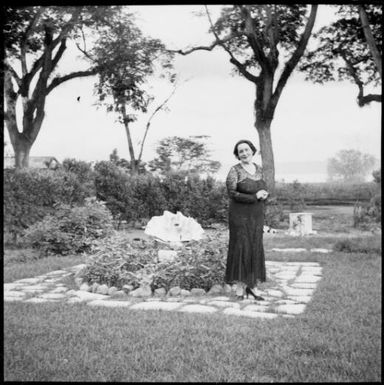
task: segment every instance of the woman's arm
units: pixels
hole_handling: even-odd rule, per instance
[[[226,180],[226,184],[228,195],[231,198],[238,202],[247,203],[252,203],[256,202],[257,199],[255,194],[249,194],[241,193],[236,190],[238,178],[236,170],[233,166],[229,172]]]

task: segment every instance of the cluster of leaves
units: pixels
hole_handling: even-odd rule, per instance
[[[13,242],[16,242],[18,238],[27,227],[40,220],[46,215],[53,212],[56,204],[81,204],[88,195],[88,191],[85,191],[80,180],[74,173],[63,170],[48,170],[24,169],[20,170],[10,169],[4,169],[4,227],[6,233],[12,234]]]
[[[201,288],[207,290],[215,284],[222,284],[224,279],[227,238],[219,233],[200,241],[193,241],[179,250],[175,262],[158,262],[158,250],[170,248],[166,245],[159,245],[156,241],[150,242],[143,241],[139,242],[131,242],[121,235],[117,234],[99,243],[94,253],[90,257],[86,267],[82,270],[81,275],[89,284],[96,283],[103,283],[121,288],[126,284],[132,285],[135,289],[142,285],[150,285],[151,289],[162,288],[168,289],[173,286],[179,286],[184,289]]]
[[[94,198],[86,198],[84,206],[73,206],[66,204],[60,204],[56,207],[54,212],[45,216],[42,220],[29,227],[24,233],[23,240],[26,244],[34,248],[39,248],[44,255],[53,254],[66,255],[80,253],[90,250],[95,239],[108,237],[113,231],[112,218],[111,214],[103,202],[99,202]]]

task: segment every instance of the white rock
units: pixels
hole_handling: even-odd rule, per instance
[[[181,293],[181,288],[178,286],[174,286],[176,287],[171,287],[168,292],[168,295],[171,296],[179,296]]]
[[[146,302],[138,303],[132,306],[131,309],[136,310],[169,310],[167,311],[172,310],[179,308],[181,305],[181,303],[171,302],[159,302],[152,301],[150,302]]]
[[[206,294],[205,290],[200,288],[192,288],[191,291],[191,295],[196,296],[201,296]]]
[[[303,313],[306,305],[304,304],[282,304],[276,308],[276,311],[279,312],[290,314],[299,314]]]
[[[179,211],[175,214],[165,210],[162,216],[155,216],[150,219],[145,229],[145,233],[167,242],[179,242],[184,241],[199,240],[203,237],[204,231],[198,222],[192,218],[186,217]]]
[[[135,297],[148,297],[152,295],[151,288],[148,286],[142,286],[138,288],[129,293],[130,296]]]
[[[114,292],[115,294],[118,290],[115,286],[111,286],[108,290],[108,295],[112,296],[113,294],[114,296]]]
[[[191,305],[186,305],[179,309],[177,310],[184,312],[188,312],[207,313],[212,313],[217,311],[217,309],[211,306],[202,305],[196,304],[189,304]]]
[[[309,250],[312,252],[324,253],[328,253],[332,251],[333,250],[321,248],[313,248]]]
[[[107,285],[106,284],[102,284],[97,287],[97,289],[96,293],[106,295],[108,295],[108,291],[109,289]]]
[[[91,306],[95,306],[114,307],[128,307],[132,304],[131,303],[127,301],[123,301],[105,300],[95,300],[87,303],[87,305]]]
[[[210,295],[214,295],[223,293],[223,291],[224,291],[222,286],[218,284],[215,284],[209,289],[208,294]]]
[[[165,288],[158,288],[154,290],[154,296],[159,297],[165,296],[166,295],[166,291]]]
[[[228,309],[224,309],[223,314],[230,315],[242,316],[254,318],[262,318],[269,319],[276,318],[278,315],[274,313],[261,312],[253,311],[248,311],[231,308],[226,308]]]
[[[79,298],[85,301],[89,300],[104,299],[109,298],[101,294],[94,293],[82,291],[78,290],[79,291],[76,291],[72,294]]]
[[[240,304],[236,302],[222,301],[210,301],[206,303],[208,304],[206,305],[214,306],[222,308],[229,308],[227,307],[236,308],[240,308]]]
[[[180,295],[183,297],[187,297],[191,295],[191,292],[189,290],[181,289],[181,291]]]
[[[90,292],[92,290],[90,286],[86,283],[84,283],[80,286],[80,290],[83,291]]]

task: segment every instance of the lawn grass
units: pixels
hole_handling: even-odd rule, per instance
[[[91,307],[81,304],[48,303],[36,304],[4,302],[4,380],[9,381],[49,381],[184,382],[381,382],[381,253],[376,252],[334,252],[327,254],[305,252],[297,253],[266,252],[266,260],[319,262],[323,268],[323,277],[305,311],[293,318],[257,319],[216,314],[195,314],[178,312],[129,310],[122,308]],[[4,283],[85,262],[85,257],[78,256],[34,258],[32,253],[21,256],[14,253],[6,253],[4,261]],[[276,247],[330,248],[343,237],[363,237],[344,225],[344,231],[333,235],[321,234],[317,236],[295,237],[278,235],[264,237],[264,246],[266,250]],[[330,232],[349,218],[338,216],[350,214],[341,212],[334,221],[326,216],[316,224]],[[364,233],[364,244],[379,243],[382,235],[375,235],[368,239]]]
[[[22,250],[5,250],[3,266],[3,282],[6,283],[12,282],[19,279],[28,278],[47,273],[51,271],[58,270],[85,262],[86,257],[81,255],[65,256],[49,256],[37,259],[36,253],[29,249],[24,249]]]
[[[303,314],[291,319],[281,318],[272,320],[252,319],[212,314],[206,315],[151,311],[136,311],[118,308],[92,308],[85,305],[4,303],[4,378],[8,381],[115,381],[263,382],[381,381],[381,256],[375,254],[335,253],[331,255],[317,255],[323,267],[323,279]],[[298,256],[290,254],[289,260],[296,261]]]

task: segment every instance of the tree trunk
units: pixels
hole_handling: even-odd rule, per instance
[[[15,154],[15,166],[17,169],[24,168],[28,168],[29,166],[29,158],[30,152],[32,145],[32,143],[27,140],[20,135],[16,140],[16,144],[14,148]]]
[[[126,112],[125,103],[124,105],[123,103],[121,112],[122,112],[124,124],[128,142],[128,147],[130,156],[131,164],[131,171],[134,175],[138,173],[138,166],[135,157],[133,145],[131,136],[129,128],[129,117]]]
[[[255,124],[259,137],[260,148],[262,163],[264,178],[268,188],[268,191],[271,197],[275,196],[275,171],[273,150],[271,136],[271,130],[270,128],[272,120],[258,120]]]

